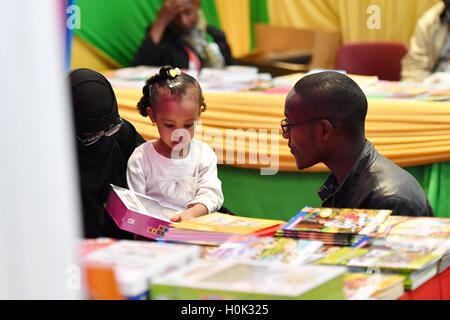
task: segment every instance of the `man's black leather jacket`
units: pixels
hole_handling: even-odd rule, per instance
[[[372,144],[367,139],[363,148],[354,165],[342,184],[343,185],[337,186],[337,179],[332,173],[327,180],[318,191],[319,196],[322,200],[322,207],[347,208],[374,209],[391,209],[393,215],[416,216],[435,216],[434,212],[425,193],[413,176],[377,152]]]

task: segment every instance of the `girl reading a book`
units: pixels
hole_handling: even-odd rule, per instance
[[[128,161],[127,178],[129,188],[138,193],[144,194],[159,201],[162,205],[180,211],[170,219],[176,222],[190,219],[217,211],[221,208],[224,199],[221,188],[221,182],[217,176],[217,158],[215,153],[209,145],[203,142],[193,139],[195,126],[202,112],[206,110],[202,91],[197,81],[189,75],[169,66],[165,66],[160,69],[159,73],[148,79],[142,90],[143,95],[137,105],[139,111],[142,116],[149,117],[152,123],[157,126],[160,138],[149,141],[136,148]]]

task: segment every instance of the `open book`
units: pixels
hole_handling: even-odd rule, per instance
[[[163,235],[168,229],[169,225],[173,223],[169,219],[178,212],[175,209],[162,206],[157,200],[141,194],[136,193],[131,190],[119,187],[111,184],[112,189],[106,207],[106,209],[120,229],[128,231],[148,238],[155,239]]]

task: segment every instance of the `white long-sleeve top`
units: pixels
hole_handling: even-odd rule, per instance
[[[163,205],[181,211],[187,209],[188,206],[195,203],[200,203],[206,206],[209,213],[215,212],[222,206],[224,199],[221,187],[221,182],[217,175],[217,156],[209,145],[203,142],[196,140],[191,141],[190,149],[188,155],[181,159],[171,159],[163,156],[156,151],[153,144],[154,140],[145,143],[136,148],[128,160],[127,175],[127,180],[129,188],[138,193],[144,194],[159,201]]]

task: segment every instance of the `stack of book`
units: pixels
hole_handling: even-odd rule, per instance
[[[258,300],[269,299],[273,300],[280,299],[286,300],[295,299],[303,299],[330,300],[345,299],[343,292],[343,279],[346,268],[340,267],[282,264],[277,264],[259,261],[237,261],[225,259],[199,260],[187,267],[176,271],[164,277],[156,277],[152,283],[151,298],[163,300],[169,299],[173,300],[177,299],[184,300],[198,299],[203,300]]]
[[[173,242],[193,244],[212,245],[218,246],[226,241],[230,236],[237,235],[272,236],[285,222],[280,220],[260,219],[237,216],[215,212],[210,214],[199,217],[188,221],[184,221],[171,225],[171,227],[163,236],[158,238],[158,241],[167,242]]]
[[[365,248],[356,248],[344,247],[320,260],[314,262],[314,264],[339,265],[345,265],[353,272],[371,272],[394,273],[399,274],[405,277],[404,284],[406,289],[414,290],[422,284],[437,274],[437,264],[441,257],[435,254],[415,252],[400,250],[388,250]]]
[[[357,273],[347,273],[344,277],[344,293],[347,300],[395,300],[400,298],[404,293],[404,287],[403,285],[404,277],[399,275],[381,274]]]
[[[123,299],[134,300],[149,299],[150,282],[153,277],[170,273],[178,268],[185,266],[200,258],[201,250],[200,246],[166,244],[153,242],[124,240],[119,240],[109,245],[95,250],[87,254],[83,258],[83,264],[88,278],[92,275],[98,277],[92,282],[94,286],[88,288],[88,291],[95,297],[96,292],[105,292],[103,288],[97,286],[107,285],[111,287],[111,283],[107,284],[98,282],[98,278],[101,278],[99,270],[105,270],[112,274],[120,295]]]
[[[438,272],[441,273],[449,267],[450,263],[450,219],[446,218],[416,217],[398,216],[390,216],[384,223],[379,226],[373,235],[374,237],[370,242],[370,247],[379,248],[403,250],[415,252],[435,254],[441,257],[438,266]]]
[[[361,247],[366,245],[370,239],[369,235],[376,230],[379,225],[385,221],[392,211],[388,210],[345,209],[327,208],[317,208],[305,207],[276,233],[275,235],[279,237],[297,238],[323,241],[326,245],[339,246],[354,246]]]
[[[409,235],[421,237],[432,237],[437,238],[450,236],[450,218],[421,217],[397,216],[391,216],[378,226],[375,233],[379,235]]]
[[[305,264],[309,262],[315,258],[315,253],[323,246],[323,242],[310,240],[300,240],[288,238],[262,237],[248,236],[231,236],[227,241],[209,253],[206,257],[208,259],[218,259],[251,260],[264,261],[276,263]]]

